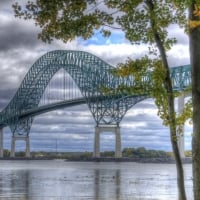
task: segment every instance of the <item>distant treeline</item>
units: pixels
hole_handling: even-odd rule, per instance
[[[151,150],[145,149],[144,147],[141,147],[137,148],[124,148],[122,152],[122,155],[125,157],[143,158],[158,158],[169,157],[169,154],[167,152],[159,150],[153,150],[149,149]]]
[[[122,157],[133,158],[166,158],[173,157],[173,153],[159,150],[147,149],[143,147],[138,147],[140,148],[124,148],[122,152]],[[31,157],[34,158],[51,158],[70,159],[85,159],[92,158],[93,153],[91,152],[52,152],[38,151],[36,152],[31,152]],[[115,152],[113,151],[103,151],[105,152],[101,152],[101,157],[113,157],[115,156]],[[20,152],[16,152],[15,155],[17,157],[25,157],[25,152],[23,151],[18,151]],[[4,151],[4,157],[10,157],[10,151],[6,149]],[[191,151],[185,151],[185,155],[186,157],[190,157],[192,155]]]

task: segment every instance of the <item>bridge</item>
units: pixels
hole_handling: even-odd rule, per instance
[[[0,157],[3,157],[3,128],[7,126],[10,127],[12,133],[11,152],[11,157],[15,157],[15,144],[16,140],[22,140],[26,141],[26,156],[29,158],[30,154],[29,135],[34,116],[60,108],[82,104],[87,104],[96,124],[95,129],[94,150],[93,157],[100,157],[100,133],[106,131],[113,132],[116,136],[115,157],[121,157],[121,141],[120,128],[119,124],[129,109],[139,102],[149,97],[146,94],[142,95],[127,94],[122,91],[115,93],[105,94],[104,88],[112,88],[114,92],[121,83],[126,86],[130,86],[134,83],[134,79],[132,76],[124,78],[116,76],[112,73],[114,67],[104,61],[96,56],[87,52],[79,51],[56,50],[47,53],[38,59],[31,67],[11,101],[0,113]],[[52,103],[51,102],[41,106],[41,102],[55,74],[62,70],[68,77],[70,76],[73,80],[73,84],[77,87],[79,91],[78,95],[70,94],[64,94],[65,98],[61,101]],[[188,65],[171,68],[171,76],[173,84],[173,89],[176,91],[183,91],[191,85],[191,69],[189,65]],[[180,136],[179,141],[179,147],[182,157],[184,157],[184,136]],[[182,109],[184,104],[184,94],[179,99],[179,113]],[[67,82],[64,77],[63,87],[70,86],[72,81]],[[151,81],[150,79],[145,81]]]

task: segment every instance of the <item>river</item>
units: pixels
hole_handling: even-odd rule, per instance
[[[126,162],[66,162],[63,160],[11,160],[0,160],[0,200],[167,200],[171,199],[176,200],[177,198],[176,171],[175,164],[157,164]],[[192,200],[192,164],[184,164],[185,179],[185,183],[188,200]]]

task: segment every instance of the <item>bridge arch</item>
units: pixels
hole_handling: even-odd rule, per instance
[[[29,110],[37,108],[41,98],[48,84],[56,72],[62,69],[66,70],[75,82],[83,95],[97,125],[119,125],[120,122],[128,109],[138,102],[146,98],[146,96],[125,96],[121,94],[113,96],[106,96],[102,90],[102,86],[116,88],[120,83],[124,82],[124,79],[114,76],[111,72],[113,67],[96,56],[87,52],[79,51],[56,50],[47,53],[38,59],[32,66],[26,75],[15,95],[8,105],[0,114],[0,124],[7,125],[11,128],[13,135],[24,135],[29,134],[33,118],[31,115],[24,118],[20,118],[21,115]],[[131,84],[131,80],[128,79],[127,84]]]

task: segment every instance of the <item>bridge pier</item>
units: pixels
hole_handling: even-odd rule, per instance
[[[0,128],[0,158],[3,158],[3,149],[4,151],[3,146],[3,128]]]
[[[115,141],[115,158],[120,158],[122,157],[121,146],[121,140],[120,127],[118,126],[96,126],[95,129],[94,146],[94,148],[93,157],[98,158],[100,157],[100,133],[105,132],[105,131],[108,132],[112,132],[114,133],[116,138]]]
[[[15,142],[18,140],[24,140],[26,143],[26,148],[25,155],[26,157],[30,157],[30,145],[29,136],[24,136],[26,137],[22,136],[24,137],[16,136],[12,136],[11,149],[11,155],[10,155],[13,159],[15,156]]]
[[[184,142],[185,144],[184,137],[184,124],[183,127],[181,127],[183,131],[183,132],[178,135],[177,134],[178,142],[179,151],[181,158],[185,158],[185,151],[184,153],[185,149],[185,145]],[[185,95],[183,93],[182,95],[178,97],[178,113],[181,114],[184,108],[184,99]]]
[[[100,157],[100,130],[98,126],[96,127],[95,128],[94,144],[94,148],[93,157],[98,158]]]

